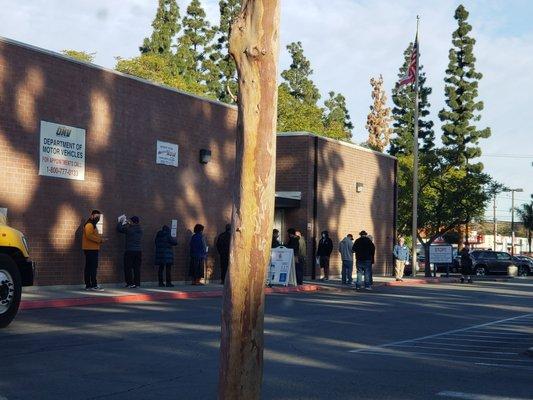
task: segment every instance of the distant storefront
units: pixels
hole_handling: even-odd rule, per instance
[[[6,39],[0,39],[0,207],[7,214],[11,225],[23,231],[29,237],[32,255],[38,265],[36,283],[40,285],[78,284],[82,281],[83,255],[80,248],[82,224],[93,207],[104,212],[100,228],[108,240],[101,252],[99,276],[101,282],[121,282],[123,239],[114,229],[120,215],[139,215],[145,233],[142,273],[142,281],[156,281],[156,273],[153,266],[155,232],[164,224],[171,226],[178,240],[175,256],[174,280],[187,280],[188,241],[195,223],[205,224],[209,245],[208,276],[216,279],[220,274],[213,243],[231,217],[237,111],[235,107],[187,94]],[[376,273],[391,273],[390,253],[395,230],[395,159],[349,144],[317,137],[307,133],[279,134],[276,195],[276,224],[283,233],[289,227],[301,229],[308,241],[308,260],[307,275],[313,276],[313,239],[324,229],[329,230],[336,246],[345,234],[365,229],[373,235],[377,246]],[[337,258],[333,258],[332,265],[340,264]]]

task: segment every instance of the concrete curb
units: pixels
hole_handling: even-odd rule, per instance
[[[222,297],[224,291],[220,290],[214,290],[212,291],[197,291],[193,292],[173,291],[166,291],[155,293],[142,293],[130,295],[119,295],[113,296],[99,295],[74,298],[39,300],[23,300],[20,305],[19,310],[29,310],[49,308],[60,308],[101,304],[132,303],[165,300],[177,300],[207,298]],[[265,294],[281,294],[305,292],[311,292],[321,290],[318,285],[305,284],[297,287],[269,287],[265,288]]]

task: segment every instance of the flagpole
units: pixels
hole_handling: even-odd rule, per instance
[[[417,14],[416,47],[416,61],[415,84],[415,98],[414,121],[414,131],[413,154],[413,184],[412,223],[412,253],[411,257],[412,267],[412,276],[415,277],[418,264],[417,253],[417,235],[418,217],[417,213],[418,203],[418,129],[419,111],[418,107],[419,87],[419,45],[418,40],[419,18]],[[426,263],[430,262],[426,259]]]

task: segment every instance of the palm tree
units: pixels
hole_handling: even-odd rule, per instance
[[[523,204],[520,208],[516,208],[517,213],[523,224],[525,229],[527,229],[528,233],[528,237],[529,253],[531,253],[532,238],[533,222],[533,201],[528,204],[527,203]]]

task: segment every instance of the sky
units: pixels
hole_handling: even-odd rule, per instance
[[[444,106],[444,77],[451,45],[451,35],[456,26],[453,16],[455,8],[462,2],[470,13],[469,21],[473,28],[472,34],[476,39],[475,52],[477,70],[484,74],[479,86],[479,98],[485,105],[479,127],[491,127],[492,137],[481,141],[485,170],[499,182],[513,188],[523,188],[524,192],[515,194],[515,205],[529,201],[533,188],[533,122],[530,95],[533,91],[533,1],[525,0],[431,0],[281,0],[281,32],[280,71],[288,67],[290,60],[285,47],[290,42],[301,41],[314,71],[313,78],[325,99],[330,89],[345,95],[354,127],[353,142],[360,143],[366,140],[365,122],[371,102],[369,78],[383,75],[390,104],[390,90],[395,84],[405,48],[415,35],[416,15],[420,15],[420,50],[428,85],[434,89],[430,97],[431,113],[437,137],[441,135],[438,113]],[[135,57],[144,37],[149,36],[158,0],[0,0],[0,36],[24,42],[53,51],[71,49],[95,52],[95,63],[110,68],[115,65],[115,57]],[[497,219],[510,220],[510,193],[502,193],[497,200]],[[212,24],[218,23],[218,0],[201,0]],[[178,0],[183,14],[190,0]],[[492,205],[485,215],[492,219]]]

